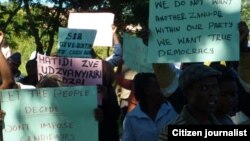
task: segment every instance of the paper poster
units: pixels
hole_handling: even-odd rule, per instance
[[[149,46],[148,55],[148,61],[156,63],[189,62],[221,61],[222,60],[228,61],[233,60],[239,60],[239,40],[238,25],[240,18],[241,0],[164,0],[160,1],[150,0],[149,28],[150,28]]]
[[[0,92],[1,100],[1,108],[7,113],[4,119],[3,136],[3,140],[8,141],[73,141],[81,141],[85,140],[92,141],[98,141],[98,123],[95,119],[93,113],[94,110],[97,106],[97,93],[96,86],[76,86],[74,87],[42,88],[38,89],[19,89],[3,90]]]
[[[114,19],[114,14],[112,13],[70,13],[69,15],[68,24],[68,28],[88,29],[93,29],[97,30],[97,34],[94,42],[94,46],[112,46],[112,26]]]
[[[137,71],[138,72],[153,72],[152,64],[147,62],[147,54],[148,48],[143,42],[141,38],[138,38],[127,33],[124,33],[123,38],[123,57],[125,64],[127,67]]]
[[[48,74],[53,74],[57,75],[62,78],[63,84],[68,85],[93,85],[102,84],[102,75],[103,77],[102,70],[102,61],[98,59],[78,58],[55,57],[47,56],[38,54],[37,58],[38,66],[38,78],[39,80],[44,76]]]
[[[59,56],[67,57],[86,58],[92,58],[91,52],[97,31],[96,30],[88,29],[76,29],[64,28],[60,27],[59,30],[59,35],[58,52],[57,52]]]

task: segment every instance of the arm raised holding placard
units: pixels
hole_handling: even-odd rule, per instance
[[[113,43],[114,49],[112,54],[107,58],[106,57],[106,61],[108,61],[111,65],[113,67],[117,66],[119,61],[122,59],[122,48],[116,33],[117,27],[113,25],[112,24],[113,38]]]
[[[247,45],[249,33],[249,29],[246,24],[246,23],[241,21],[239,24],[240,42],[240,57],[238,69],[237,68],[239,75],[239,87],[238,94],[239,92],[238,98],[239,102],[238,103],[238,110],[243,112],[248,118],[249,120],[250,116],[249,102],[250,96],[250,62],[249,64],[250,58],[250,49]]]

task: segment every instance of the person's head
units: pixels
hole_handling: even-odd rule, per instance
[[[18,52],[16,52],[12,54],[7,60],[10,66],[10,68],[13,74],[14,75],[20,71],[18,70],[20,65],[21,65],[21,54]]]
[[[52,74],[48,74],[44,76],[38,81],[38,82],[36,86],[38,88],[54,87],[58,87],[63,86],[63,82],[62,78],[61,78],[57,75]]]
[[[180,69],[183,70],[189,66],[195,64],[204,64],[201,62],[188,62],[184,63],[181,63]]]
[[[195,110],[204,113],[210,113],[215,111],[219,93],[218,80],[219,75],[220,77],[220,72],[212,68],[202,64],[193,64],[184,69],[179,78],[179,84],[180,88],[185,96],[186,96],[189,107],[190,107]]]
[[[28,76],[38,76],[37,67],[37,61],[35,60],[29,60],[26,64],[26,69]]]
[[[238,29],[240,36],[240,51],[243,52],[247,51],[248,52],[249,50],[248,45],[249,29],[247,24],[245,23],[247,22],[241,21],[240,21],[238,25]]]
[[[134,83],[133,90],[134,88],[135,97],[138,101],[142,103],[143,102],[150,100],[153,102],[160,102],[165,99],[161,91],[160,86],[157,81],[156,75],[153,73],[137,73],[133,79]]]
[[[240,33],[243,33],[247,28],[248,30],[248,27],[246,23],[247,22],[241,21],[238,23],[238,28]]]
[[[214,66],[214,68],[222,73],[221,77],[219,79],[220,94],[219,96],[217,108],[215,112],[220,115],[230,114],[234,115],[237,107],[238,99],[238,89],[237,85],[238,77],[237,73],[231,68],[228,68],[222,65],[217,65],[219,66]]]

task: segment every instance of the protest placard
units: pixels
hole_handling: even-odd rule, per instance
[[[59,39],[58,50],[57,52],[59,56],[68,57],[89,58],[92,58],[91,51],[96,34],[97,31],[93,29],[73,29],[60,27],[59,30]]]
[[[97,34],[94,42],[94,46],[112,46],[112,26],[114,19],[114,14],[112,13],[71,13],[69,14],[68,23],[68,28],[88,29],[93,29],[97,30]]]
[[[63,84],[68,85],[93,85],[102,84],[102,75],[103,77],[102,70],[102,61],[98,59],[78,58],[77,58],[55,57],[38,54],[37,58],[38,66],[38,78],[39,80],[44,76],[48,74],[53,74],[57,75],[62,78]]]
[[[142,39],[131,35],[127,33],[124,33],[123,38],[123,57],[125,64],[128,68],[132,69],[138,72],[153,72],[152,64],[151,63],[147,63],[147,55],[148,47],[143,43]]]
[[[44,88],[36,89],[19,89],[3,90],[0,92],[1,104],[1,108],[7,113],[4,120],[3,135],[3,140],[8,141],[47,141],[51,140],[56,141],[80,141],[84,140],[93,141],[98,141],[98,124],[94,117],[93,112],[97,105],[97,91],[96,86],[75,86],[73,87]]]
[[[148,61],[157,63],[170,62],[193,62],[216,61],[226,60],[225,61],[239,60],[239,41],[238,24],[240,20],[240,15],[241,1],[223,0],[159,0],[161,1],[150,0],[149,28],[151,32],[150,35],[149,42]]]

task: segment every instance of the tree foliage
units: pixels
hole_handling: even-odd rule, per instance
[[[250,27],[250,1],[248,0],[242,0],[241,16],[241,20],[246,21],[249,27]]]
[[[12,47],[18,47],[19,42],[16,38],[20,38],[24,40],[28,38],[34,42],[30,44],[39,52],[43,53],[50,54],[51,50],[56,46],[58,30],[59,27],[66,27],[67,23],[67,18],[70,12],[111,12],[115,14],[115,25],[117,25],[119,30],[124,31],[127,25],[130,24],[136,25],[139,24],[144,27],[148,27],[149,5],[149,0],[9,0],[9,3],[0,3],[0,29],[5,32],[10,42]],[[241,19],[247,22],[250,27],[250,4],[249,0],[242,0]],[[43,3],[44,1],[50,5],[49,7]]]

